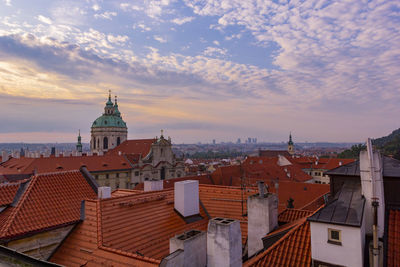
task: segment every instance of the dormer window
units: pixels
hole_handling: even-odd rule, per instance
[[[328,228],[328,243],[337,245],[341,245],[341,230],[334,229],[330,228]]]

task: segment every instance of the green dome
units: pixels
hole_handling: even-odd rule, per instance
[[[113,115],[106,115],[104,114],[98,118],[93,122],[92,127],[98,128],[103,127],[118,127],[125,128],[127,127],[125,122],[123,121],[121,117]]]

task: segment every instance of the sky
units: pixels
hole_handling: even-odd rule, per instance
[[[260,141],[286,141],[291,131],[295,142],[362,142],[368,137],[383,136],[400,127],[400,1],[337,1],[309,0],[299,1],[271,0],[171,0],[99,1],[95,0],[63,1],[32,1],[0,0],[0,142],[75,142],[79,128],[84,142],[89,142],[91,123],[102,114],[109,90],[118,97],[119,108],[128,127],[128,139],[151,138],[159,135],[161,129],[177,143],[235,141],[239,138],[256,137]]]

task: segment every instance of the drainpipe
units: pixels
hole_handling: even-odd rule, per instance
[[[372,143],[370,138],[368,138],[367,141],[367,150],[370,163],[370,170],[372,186],[373,195],[372,200],[373,220],[373,267],[378,267],[379,265],[379,256],[378,235],[378,212],[379,200],[376,195],[375,173],[375,169],[374,165],[373,154]]]

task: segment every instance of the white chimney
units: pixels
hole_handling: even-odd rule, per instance
[[[242,267],[242,239],[240,226],[240,222],[237,220],[222,218],[214,218],[209,221],[207,235],[207,267]]]
[[[274,229],[278,224],[278,199],[276,195],[269,193],[265,193],[260,189],[261,193],[255,195],[249,196],[247,201],[248,221],[248,256],[250,257],[262,249],[263,249],[263,245],[262,238]]]
[[[174,185],[174,206],[177,211],[184,217],[186,217],[194,215],[199,214],[199,182],[196,180],[185,180],[187,181],[176,182]]]
[[[108,187],[104,186],[102,187],[98,187],[98,198],[100,199],[104,199],[111,198],[111,187]]]
[[[154,191],[163,190],[163,180],[147,180],[149,181],[144,181],[144,190],[145,192],[150,191]]]
[[[207,237],[206,233],[201,231],[195,230],[191,230],[179,235],[175,236],[170,239],[170,252],[171,254],[179,249],[183,251],[184,256],[183,257],[183,266],[204,267],[207,265]]]
[[[4,162],[8,160],[9,158],[8,152],[4,150],[2,152],[2,162]]]

